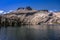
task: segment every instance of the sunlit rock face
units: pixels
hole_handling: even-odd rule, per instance
[[[60,19],[60,12],[56,12],[55,14],[54,12],[54,16],[59,17]]]
[[[60,23],[60,15],[59,17],[60,13],[60,12],[52,13],[54,12],[48,12],[48,10],[34,10],[28,7],[29,8],[19,8],[19,9],[6,14],[5,14],[0,18],[1,22],[0,23],[3,24],[9,25],[7,24],[12,25],[18,25],[25,24],[30,25],[43,24],[41,23],[47,24],[51,24]]]
[[[59,12],[52,13],[54,15],[50,16],[50,20],[46,23],[51,24],[60,24],[60,15],[59,17],[60,13],[60,12]],[[50,14],[51,14],[51,13],[50,13]]]
[[[45,22],[47,18],[46,18],[48,15],[48,13],[44,13],[46,14],[38,12],[33,15],[31,16],[33,16],[30,21],[32,25],[33,24],[39,24]]]

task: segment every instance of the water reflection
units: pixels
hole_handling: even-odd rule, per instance
[[[60,25],[24,25],[26,26],[16,27],[7,27],[5,28],[6,27],[1,27],[0,30],[0,40],[60,40]]]

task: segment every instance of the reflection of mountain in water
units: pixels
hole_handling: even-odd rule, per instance
[[[34,25],[36,26],[32,25],[25,25],[27,26],[15,27],[10,27],[4,28],[3,26],[0,30],[0,39],[3,40],[60,40],[60,29],[59,25]]]

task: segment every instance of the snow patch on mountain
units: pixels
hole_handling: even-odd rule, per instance
[[[14,10],[11,10],[7,12],[3,10],[0,10],[0,15],[9,13],[13,11]]]

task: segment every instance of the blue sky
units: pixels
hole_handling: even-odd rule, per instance
[[[40,10],[39,9],[41,10],[43,9],[54,10],[58,10],[59,12],[60,8],[60,0],[0,0],[0,10],[4,10],[7,11],[11,10],[15,10],[19,7],[23,7],[30,6],[34,9]]]

